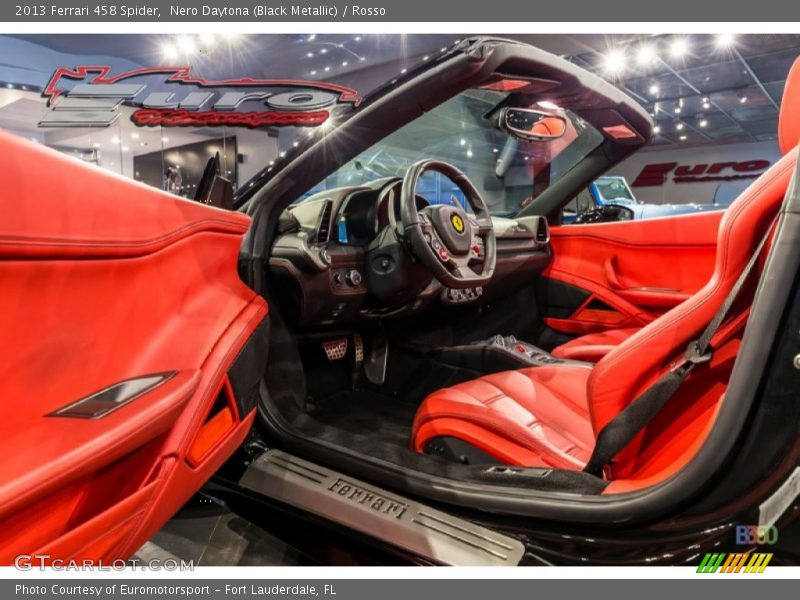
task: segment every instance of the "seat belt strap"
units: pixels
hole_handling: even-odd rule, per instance
[[[598,434],[594,450],[583,471],[598,476],[602,476],[604,468],[625,446],[632,441],[661,410],[674,395],[690,372],[698,364],[710,361],[712,356],[710,345],[712,338],[722,324],[756,265],[764,247],[771,236],[774,224],[777,220],[777,215],[752,254],[748,262],[722,304],[699,338],[690,343],[682,359],[604,426]]]

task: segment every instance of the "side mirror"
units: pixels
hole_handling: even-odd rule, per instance
[[[499,127],[504,131],[516,137],[531,141],[548,141],[560,138],[565,134],[567,127],[567,121],[564,116],[556,115],[534,109],[505,107],[501,111],[499,117]]]
[[[214,177],[205,200],[203,202],[212,206],[229,210],[233,210],[233,199],[234,193],[232,181],[218,174]]]
[[[221,163],[219,153],[209,159],[195,193],[194,200],[202,203],[229,210],[233,209],[233,185],[231,181],[221,175]]]

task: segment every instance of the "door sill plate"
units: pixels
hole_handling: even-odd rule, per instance
[[[253,461],[240,480],[240,485],[245,488],[376,538],[439,564],[479,566],[515,566],[521,561],[525,548],[520,541],[441,511],[426,506],[375,486],[277,450],[269,450]]]

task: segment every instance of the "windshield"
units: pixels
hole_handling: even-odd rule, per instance
[[[512,215],[535,200],[540,194],[569,171],[602,142],[603,136],[588,123],[569,111],[564,112],[568,120],[566,133],[558,139],[546,141],[530,141],[511,136],[498,128],[497,105],[536,108],[536,103],[527,98],[511,97],[508,93],[485,89],[470,89],[454,97],[399,129],[357,156],[308,191],[300,200],[318,192],[338,187],[361,185],[387,176],[402,177],[410,165],[421,159],[438,159],[452,164],[465,173],[478,190],[492,213],[496,215]],[[416,191],[431,203],[452,203],[455,199],[463,205],[464,198],[455,185],[444,176],[437,173],[425,173]]]
[[[613,177],[600,177],[594,182],[597,190],[603,200],[635,200],[632,192],[623,178]]]

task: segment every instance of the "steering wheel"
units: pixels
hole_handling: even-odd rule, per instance
[[[400,198],[400,214],[403,232],[410,245],[411,251],[443,285],[453,288],[464,288],[484,285],[490,281],[496,266],[496,243],[491,215],[479,193],[463,172],[452,165],[438,160],[423,160],[414,164],[407,170],[402,184]],[[416,187],[421,176],[428,171],[437,172],[449,178],[464,194],[474,212],[474,217],[459,206],[431,205],[418,211],[416,200]],[[474,271],[470,263],[482,259],[482,266],[479,272]]]

